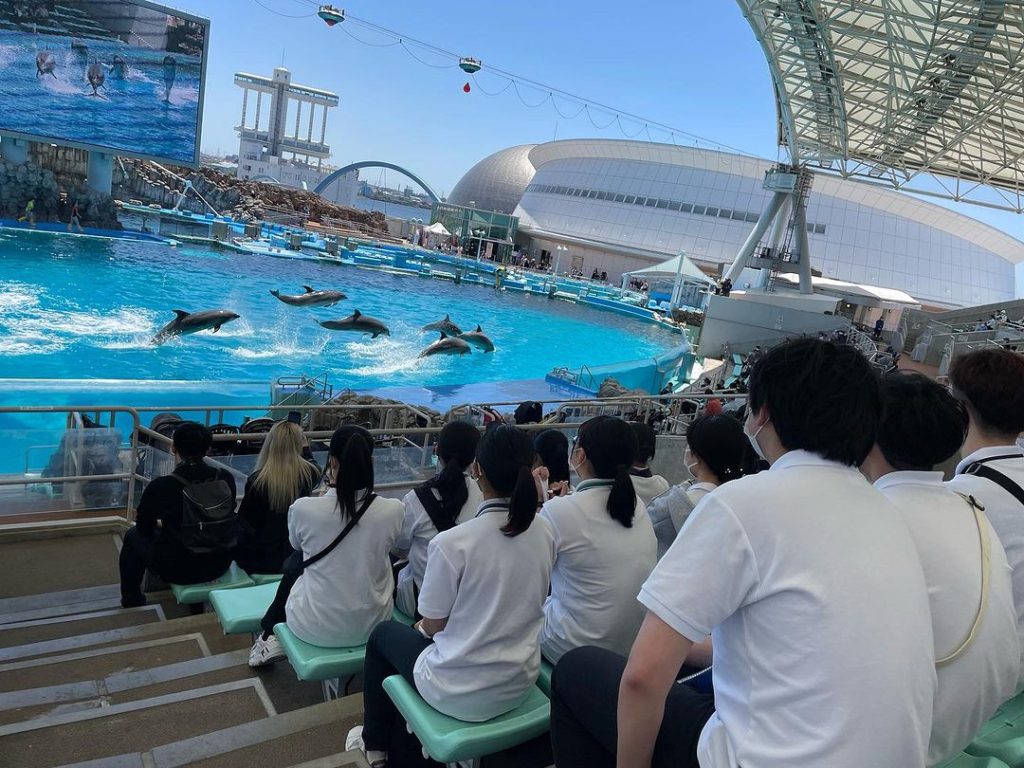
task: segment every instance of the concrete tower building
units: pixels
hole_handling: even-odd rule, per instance
[[[280,67],[274,70],[271,78],[241,72],[235,74],[234,83],[243,90],[241,121],[236,129],[240,136],[238,178],[277,182],[281,185],[311,190],[333,169],[323,162],[330,157],[331,149],[325,140],[329,110],[339,106],[339,95],[329,91],[292,83],[290,70]],[[358,173],[351,173],[332,186],[330,198],[337,202],[350,205],[354,201],[358,182]]]

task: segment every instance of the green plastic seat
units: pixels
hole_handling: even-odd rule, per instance
[[[402,623],[408,626],[413,626],[415,622],[413,618],[407,615],[395,607],[392,613],[392,620]]]
[[[542,659],[537,685],[549,699],[551,695],[551,680],[554,667],[547,660]]]
[[[1024,694],[1020,694],[1001,705],[994,715],[979,730],[973,741],[966,747],[965,752],[973,756],[993,758],[1001,762],[1010,768],[1024,768]]]
[[[253,586],[254,582],[236,563],[232,562],[227,572],[217,579],[209,582],[191,585],[184,585],[170,584],[171,589],[177,602],[181,604],[200,604],[208,601],[211,593],[215,590],[233,589]]]
[[[352,676],[362,671],[366,646],[331,648],[316,646],[302,641],[291,632],[285,623],[280,623],[274,626],[274,633],[299,679],[310,681],[321,681]]]
[[[261,620],[275,597],[278,587],[277,583],[267,583],[243,588],[215,590],[209,595],[211,603],[225,634],[250,634],[259,629]]]
[[[512,711],[482,723],[469,723],[449,717],[439,712],[426,703],[411,684],[398,674],[384,680],[383,687],[430,758],[441,763],[450,763],[478,758],[505,750],[542,735],[550,728],[550,703],[546,695],[534,685],[524,703]]]
[[[962,752],[953,758],[945,762],[939,764],[934,768],[1007,768],[1006,763],[991,757],[979,757]]]
[[[270,584],[271,583],[276,584],[280,582],[282,578],[282,574],[249,574],[250,578],[258,585]]]

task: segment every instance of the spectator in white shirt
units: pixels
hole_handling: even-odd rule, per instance
[[[755,450],[771,464],[771,470],[725,484],[703,499],[639,593],[648,613],[627,660],[600,648],[569,651],[554,669],[552,701],[552,743],[558,768],[664,766],[712,768],[810,768],[862,768],[866,759],[876,768],[923,768],[926,758],[936,680],[927,589],[913,540],[895,508],[856,470],[873,446],[880,409],[878,381],[868,361],[855,348],[801,338],[769,350],[752,368],[746,429]],[[713,641],[713,697],[676,682],[682,662],[699,663],[690,652],[710,635]]]
[[[273,630],[276,624],[284,622],[299,639],[318,646],[347,647],[365,644],[374,626],[392,617],[394,584],[389,555],[400,532],[403,515],[401,502],[374,494],[373,439],[368,430],[348,424],[333,432],[330,444],[329,475],[333,475],[331,487],[324,496],[298,499],[288,510],[288,536],[295,552],[285,560],[282,578],[274,600],[261,622],[262,631],[250,651],[249,666],[265,666],[285,657]]]
[[[984,507],[986,515],[1004,547],[1012,573],[1018,632],[1024,651],[1024,451],[1016,442],[1024,428],[1024,356],[1006,350],[985,348],[955,357],[948,373],[953,394],[966,403],[969,420],[967,437],[962,449],[963,456],[950,483],[952,489],[975,498]],[[1024,687],[1024,662],[1017,689]]]
[[[1020,644],[1017,634],[1010,571],[1003,548],[977,501],[952,491],[943,482],[942,472],[932,469],[953,456],[964,442],[968,417],[962,404],[940,384],[918,373],[892,373],[882,378],[883,415],[874,447],[860,468],[900,512],[916,544],[929,592],[938,678],[928,756],[929,767],[945,761],[964,748],[1000,705],[1014,694],[1020,666]]]
[[[689,515],[704,496],[719,486],[747,474],[756,474],[758,464],[739,420],[729,413],[707,414],[697,417],[687,428],[687,446],[683,456],[684,463],[693,479],[671,488],[648,505],[648,513],[651,518],[658,541],[658,554],[659,560],[672,544]]]
[[[417,599],[426,566],[428,544],[439,533],[474,517],[482,497],[476,482],[467,476],[468,468],[474,459],[480,434],[476,427],[466,422],[454,421],[445,425],[439,434],[435,450],[441,468],[436,476],[407,494],[403,500],[405,514],[402,531],[396,544],[396,551],[407,554],[408,564],[398,573],[396,599],[397,609],[410,616],[415,616]]]
[[[540,513],[554,532],[556,557],[551,579],[551,594],[545,604],[545,620],[541,638],[543,656],[554,664],[568,650],[589,645],[627,654],[644,617],[644,610],[634,597],[656,563],[656,539],[651,522],[633,486],[629,468],[634,465],[638,445],[632,425],[613,416],[596,416],[581,425],[571,453],[572,467],[581,480],[572,496],[548,500]]]
[[[401,717],[381,686],[386,677],[399,674],[412,683],[428,704],[450,717],[477,722],[489,720],[519,706],[535,684],[541,667],[539,637],[554,555],[553,535],[546,522],[536,517],[540,493],[531,473],[535,449],[526,433],[508,424],[489,428],[480,439],[473,469],[484,498],[475,518],[437,535],[430,544],[418,611],[425,617],[413,628],[393,621],[377,627],[367,646],[364,673],[364,726],[351,730],[346,749],[364,749],[371,768],[386,766],[393,732]]]
[[[645,423],[634,422],[629,424],[636,435],[637,445],[637,454],[630,472],[635,490],[637,495],[646,508],[650,501],[668,491],[670,486],[669,482],[661,475],[653,474],[649,466],[650,461],[654,458],[656,450],[656,434],[653,428]]]

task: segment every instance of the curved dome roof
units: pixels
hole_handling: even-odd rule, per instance
[[[513,213],[535,173],[535,169],[528,156],[535,144],[515,146],[493,153],[476,164],[460,179],[447,198],[447,202],[462,206],[469,206],[509,214]]]

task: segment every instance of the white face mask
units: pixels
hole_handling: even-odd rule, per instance
[[[699,463],[700,462],[694,461],[686,461],[688,456],[691,460],[693,457],[692,453],[688,448],[684,455],[684,465],[693,478],[696,479],[696,474],[695,470]]]
[[[758,442],[757,437],[764,427],[768,422],[766,421],[752,434],[747,431],[746,422],[744,424],[743,429],[744,433],[748,438],[755,453],[764,461],[769,461]]]
[[[577,449],[573,449],[570,454],[569,461],[569,466],[570,470],[574,473],[579,474],[579,470],[582,465],[585,461],[575,465],[572,464],[572,456]]]

